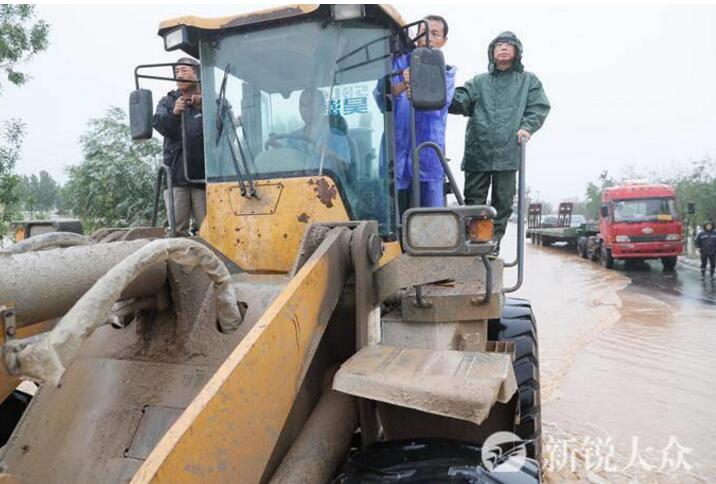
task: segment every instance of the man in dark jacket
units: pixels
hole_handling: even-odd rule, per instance
[[[550,110],[550,104],[537,76],[524,70],[522,63],[522,44],[513,32],[503,32],[492,41],[488,48],[489,72],[477,75],[463,86],[456,88],[449,112],[470,117],[466,132],[465,148],[462,168],[465,172],[465,199],[467,204],[483,204],[487,202],[488,190],[492,184],[492,204],[497,212],[495,223],[495,239],[499,242],[504,234],[511,213],[516,184],[516,173],[519,168],[520,156],[520,142],[526,142],[542,126]]]
[[[714,268],[716,260],[716,234],[713,223],[709,221],[704,224],[703,229],[695,238],[695,246],[699,249],[701,257],[701,277],[703,281],[705,278],[706,267],[708,262],[710,269],[710,279],[714,281]]]
[[[185,81],[198,81],[199,65],[193,58],[183,57],[178,60],[176,64],[191,64],[175,66],[175,76],[177,80],[177,89],[170,92],[158,102],[152,125],[164,138],[163,150],[164,164],[170,167],[175,211],[176,233],[184,236],[189,233],[190,219],[193,214],[195,229],[199,229],[206,213],[205,187],[203,182],[204,176],[204,159],[201,92],[198,83]],[[185,124],[187,159],[187,173],[185,173],[183,159],[184,141],[182,137],[182,117]],[[164,192],[165,202],[169,208],[168,193]]]

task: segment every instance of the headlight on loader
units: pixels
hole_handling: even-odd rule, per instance
[[[457,248],[461,242],[459,226],[459,218],[456,214],[449,212],[431,212],[428,213],[416,214],[409,218],[406,229],[410,246],[418,250],[449,250]]]
[[[412,255],[482,255],[490,253],[494,248],[493,235],[495,211],[491,206],[462,206],[460,207],[428,208],[417,208],[406,211],[403,217],[403,247],[406,252]]]
[[[179,49],[186,49],[191,45],[188,31],[186,27],[182,25],[164,34],[165,51],[171,51]]]

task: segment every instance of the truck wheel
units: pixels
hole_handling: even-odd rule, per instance
[[[587,242],[585,238],[580,238],[577,243],[577,251],[580,256],[584,259],[588,259],[589,255],[588,254]]]
[[[494,341],[511,341],[515,343],[515,359],[513,365],[519,392],[520,422],[516,427],[516,434],[526,442],[527,455],[539,461],[541,457],[541,413],[538,345],[536,321],[529,301],[515,298],[506,298],[501,319],[491,319],[488,324],[488,339]]]
[[[613,269],[614,265],[614,259],[612,255],[611,250],[603,247],[601,250],[601,261],[603,266],[608,269]]]
[[[671,256],[667,257],[662,257],[661,259],[663,267],[664,270],[669,271],[674,270],[675,267],[677,262],[677,256]]]

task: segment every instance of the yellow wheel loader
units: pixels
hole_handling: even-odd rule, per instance
[[[0,255],[0,322],[3,333],[0,483],[229,482],[247,483],[472,482],[539,482],[540,416],[536,326],[529,302],[504,297],[522,284],[524,225],[519,215],[518,259],[507,262],[493,255],[493,208],[485,206],[399,209],[394,174],[394,116],[390,88],[394,56],[411,55],[411,113],[446,105],[444,60],[437,49],[414,46],[417,36],[428,36],[424,20],[407,25],[393,8],[376,5],[300,5],[217,19],[183,17],[160,24],[166,50],[180,50],[200,59],[205,172],[208,213],[196,237],[175,237],[173,203],[168,208],[169,228],[105,229],[89,237],[42,234]],[[177,79],[146,72],[171,66],[156,64],[135,69],[136,90],[130,94],[130,130],[137,141],[152,136],[153,97],[139,85],[142,79]],[[415,175],[420,150],[434,149],[444,164],[453,195],[463,202],[439,146],[427,143],[412,147]],[[517,267],[517,284],[503,285],[504,267]],[[33,396],[15,390],[21,379],[39,385]],[[157,178],[154,224],[165,171],[162,167]],[[521,171],[519,207],[524,205],[524,175]]]

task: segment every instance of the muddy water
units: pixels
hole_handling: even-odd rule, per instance
[[[527,246],[525,284],[515,296],[530,299],[538,320],[542,390],[545,481],[550,482],[581,481],[596,482],[716,482],[716,297],[715,284],[700,282],[696,271],[678,266],[676,274],[663,273],[658,262],[631,269],[608,270],[578,257],[566,248]]]

